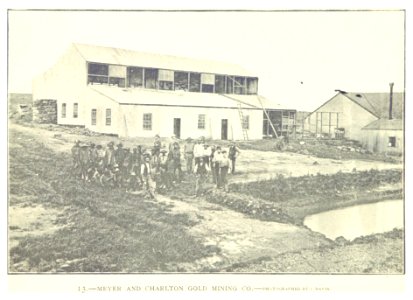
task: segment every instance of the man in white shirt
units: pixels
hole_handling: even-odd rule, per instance
[[[194,151],[195,165],[199,164],[201,158],[203,157],[204,153],[204,145],[201,139],[199,139],[194,147]]]

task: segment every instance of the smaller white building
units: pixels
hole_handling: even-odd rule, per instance
[[[362,128],[362,133],[361,142],[363,146],[368,150],[372,152],[382,152],[399,153],[403,153],[404,149],[404,141],[403,120],[399,119],[379,119]]]

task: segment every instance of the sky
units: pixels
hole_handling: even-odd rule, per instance
[[[375,11],[303,12],[284,11],[272,12],[212,12],[74,11],[9,11],[8,62],[9,67],[8,82],[8,92],[30,93],[32,79],[52,66],[73,42],[122,48],[148,52],[229,62],[237,64],[255,73],[259,78],[259,94],[290,108],[312,111],[336,94],[337,89],[353,92],[389,92],[389,82],[395,82],[394,91],[404,91],[404,13],[400,11]]]

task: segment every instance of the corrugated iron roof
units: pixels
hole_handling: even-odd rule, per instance
[[[89,88],[100,94],[105,96],[123,105],[148,105],[171,106],[194,107],[206,107],[229,108],[238,108],[238,104],[240,104],[242,109],[262,109],[258,96],[260,97],[263,104],[266,109],[283,109],[280,105],[258,95],[224,95],[212,93],[202,93],[178,91],[156,90],[137,88],[125,88],[125,89],[114,86],[100,85],[89,85]]]
[[[403,120],[399,119],[379,119],[371,123],[362,128],[362,130],[403,130]]]
[[[223,62],[211,61],[198,59],[186,58],[168,55],[149,53],[131,50],[107,47],[82,44],[77,44],[76,42],[75,47],[86,61],[91,62],[130,66],[166,69],[181,71],[230,75],[235,75],[251,77],[257,77],[257,76],[237,65]]]
[[[361,93],[345,92],[341,92],[341,93],[367,110],[379,118],[388,118],[389,114],[389,93]],[[404,101],[404,93],[393,93],[393,107],[392,112],[393,118],[398,119],[403,119]]]

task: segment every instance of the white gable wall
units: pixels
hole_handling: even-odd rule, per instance
[[[339,113],[339,128],[345,128],[345,137],[351,139],[360,140],[363,134],[361,132],[361,128],[378,119],[375,116],[356,103],[349,99],[345,96],[341,94],[337,94],[336,96],[312,113],[308,118],[306,123],[310,127],[306,127],[312,132],[315,133],[316,123],[316,112],[335,112]],[[328,133],[328,127],[324,127],[323,130],[324,133]],[[323,118],[323,122],[326,122],[325,118]]]
[[[85,112],[84,103],[81,99],[86,90],[87,82],[87,77],[86,62],[81,56],[75,48],[71,46],[68,51],[64,54],[54,66],[44,73],[34,79],[32,88],[34,101],[41,99],[50,99],[57,100],[58,112],[58,124],[75,125],[84,125],[84,116]],[[73,103],[78,103],[79,112],[77,118],[73,118]],[[62,103],[66,103],[66,118],[61,118],[61,111]]]

